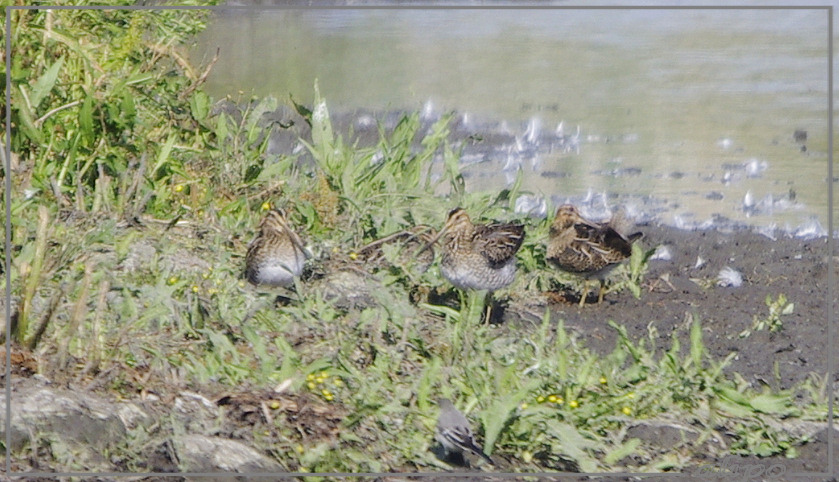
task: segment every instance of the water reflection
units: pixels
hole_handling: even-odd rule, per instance
[[[477,133],[496,142],[463,150],[470,189],[503,188],[521,171],[534,200],[522,200],[522,210],[547,198],[555,203],[570,200],[588,205],[592,216],[616,203],[628,203],[643,216],[682,227],[703,227],[724,221],[792,231],[827,225],[827,12],[809,10],[297,10],[235,11],[220,13],[194,53],[196,60],[221,46],[221,57],[209,81],[209,90],[217,96],[244,91],[310,101],[315,77],[333,112],[421,110],[428,123],[450,109],[459,112],[458,128],[469,135]]]

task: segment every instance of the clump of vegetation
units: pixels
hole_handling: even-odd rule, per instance
[[[764,317],[754,316],[752,326],[740,333],[739,337],[744,338],[750,336],[753,331],[767,330],[771,332],[775,332],[780,331],[783,327],[783,321],[780,316],[793,314],[795,304],[789,302],[784,294],[779,294],[777,298],[773,299],[770,294],[766,296],[765,303],[769,311],[768,316]]]
[[[699,321],[692,320],[688,354],[683,354],[675,334],[670,350],[658,354],[653,348],[657,335],[651,327],[646,339],[632,340],[621,325],[612,323],[620,338],[612,354],[599,358],[565,331],[563,321],[546,313],[536,327],[492,327],[454,308],[437,266],[415,276],[391,269],[365,270],[352,262],[357,249],[376,238],[420,224],[440,227],[450,207],[463,206],[477,220],[511,220],[522,180],[502,192],[466,192],[459,168],[459,145],[450,139],[451,113],[428,125],[415,113],[405,113],[391,130],[381,126],[377,143],[363,148],[337,132],[316,84],[312,108],[270,98],[215,101],[200,89],[206,70],[189,66],[177,45],[204,27],[205,14],[193,11],[13,10],[14,62],[12,69],[14,179],[12,201],[13,288],[18,313],[15,340],[40,353],[42,374],[68,383],[98,376],[104,388],[128,398],[152,389],[162,394],[186,386],[249,390],[283,386],[287,393],[317,399],[338,413],[338,436],[308,437],[279,417],[253,425],[252,443],[293,470],[316,472],[375,472],[447,467],[429,451],[437,411],[430,401],[441,393],[462,402],[480,424],[476,426],[487,452],[499,455],[512,470],[676,470],[691,462],[678,450],[662,454],[627,431],[646,419],[690,420],[682,446],[701,446],[706,453],[794,454],[795,438],[765,421],[801,415],[790,393],[753,392],[743,381],[722,375],[727,361],[713,360],[703,348]],[[245,249],[264,210],[282,204],[317,255],[313,263],[325,265],[323,279],[298,283],[290,302],[278,308],[240,279]],[[528,236],[519,252],[520,277],[510,289],[533,293],[549,289],[555,274],[543,261],[549,220],[526,219]],[[294,123],[269,120],[278,111],[309,127],[300,140],[304,148],[292,154],[268,154],[271,132],[293,128]],[[624,286],[638,296],[648,254],[635,247]],[[363,293],[366,301],[357,305],[336,303],[334,273],[347,273],[349,290]],[[824,419],[825,390],[813,383],[810,417]],[[736,441],[730,449],[712,442],[724,433]],[[425,292],[427,303],[415,303],[415,291]],[[155,435],[165,438],[173,428],[163,425]],[[778,298],[778,317],[788,304]]]

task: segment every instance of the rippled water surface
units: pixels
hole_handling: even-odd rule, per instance
[[[502,188],[521,167],[526,189],[559,203],[569,199],[583,204],[595,214],[618,202],[628,204],[639,216],[681,226],[704,226],[725,221],[789,230],[827,227],[828,19],[825,10],[584,10],[566,9],[472,10],[417,10],[257,10],[220,12],[193,53],[193,59],[208,58],[220,45],[222,54],[207,84],[216,97],[241,92],[310,101],[316,77],[332,112],[416,110],[431,119],[450,109],[458,112],[460,124],[505,135],[505,142],[464,159],[469,165],[468,188]]]

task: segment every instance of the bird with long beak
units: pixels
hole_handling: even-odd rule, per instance
[[[603,223],[593,222],[582,217],[576,207],[567,203],[558,208],[550,229],[546,255],[547,261],[558,269],[581,276],[584,280],[584,286],[579,305],[584,306],[588,292],[588,281],[592,279],[600,279],[600,289],[597,303],[602,303],[605,291],[605,279],[609,272],[632,255],[632,243],[643,235],[639,232],[625,236],[622,232],[629,225],[622,210],[617,210],[610,221]]]
[[[440,239],[442,256],[440,267],[443,276],[456,287],[462,290],[468,289],[481,291],[486,290],[486,300],[490,300],[492,292],[505,287],[514,282],[516,271],[516,253],[524,240],[524,226],[516,224],[473,224],[465,210],[457,208],[450,212],[444,226],[418,254],[427,249]]]
[[[516,263],[515,255],[524,240],[524,226],[516,224],[473,224],[465,210],[457,208],[449,213],[447,221],[443,227],[420,252],[424,251],[441,239],[442,260],[440,266],[443,276],[455,286],[461,289],[485,290],[494,291],[507,286],[515,279]]]
[[[249,282],[255,285],[265,285],[274,287],[293,285],[295,277],[299,277],[302,273],[305,260],[309,256],[300,238],[289,225],[286,213],[283,209],[274,209],[269,211],[259,225],[259,233],[248,246],[244,276]]]

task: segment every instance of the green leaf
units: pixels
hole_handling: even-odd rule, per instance
[[[722,387],[717,390],[717,394],[722,398],[733,403],[743,406],[751,406],[750,402],[746,396],[735,389],[726,387]]]
[[[740,405],[723,398],[718,398],[716,401],[717,408],[725,412],[732,417],[749,417],[754,415],[754,411],[750,408],[746,408]]]
[[[701,368],[701,359],[705,349],[702,338],[702,330],[699,321],[694,317],[691,326],[690,338],[691,344],[691,360],[696,368]]]
[[[767,393],[763,393],[756,396],[750,401],[750,405],[757,411],[768,414],[780,414],[785,412],[790,403],[790,399],[789,396]]]
[[[633,243],[631,247],[630,267],[630,271],[633,279],[636,279],[638,274],[639,274],[644,261],[643,258],[643,253],[642,249],[638,243]]]
[[[307,124],[311,127],[312,125],[312,111],[303,105],[298,103],[290,96],[290,100],[298,114],[302,116]]]
[[[287,174],[291,168],[292,164],[292,158],[288,157],[283,157],[275,162],[268,162],[263,167],[256,179],[258,182],[262,182],[283,177],[288,177]]]
[[[572,425],[567,423],[548,420],[546,423],[547,432],[562,442],[562,452],[578,462],[583,472],[594,472],[597,468],[597,463],[585,450],[594,450],[595,446],[592,440],[585,437]]]
[[[791,304],[786,305],[781,312],[782,315],[789,315],[793,313],[794,309],[794,303],[789,303]]]
[[[746,417],[754,415],[754,411],[749,400],[746,396],[734,389],[726,387],[722,387],[715,390],[718,397],[716,401],[720,408],[728,412],[733,416],[738,417]]]
[[[259,177],[262,171],[262,166],[261,162],[256,162],[258,163],[251,164],[246,170],[244,175],[244,179],[243,179],[245,183],[249,183],[255,179]]]
[[[41,131],[34,125],[34,116],[27,103],[23,101],[17,102],[13,101],[12,105],[17,108],[17,111],[19,115],[20,127],[27,137],[35,143],[39,144],[43,143],[43,137]],[[26,97],[24,87],[20,84],[19,89],[21,97],[25,99]]]
[[[136,116],[136,110],[133,95],[127,91],[123,91],[120,106],[121,111],[119,116],[122,120],[124,128],[128,128],[133,127]]]
[[[605,463],[610,466],[624,458],[635,453],[641,442],[639,438],[631,438],[620,446],[612,450],[605,455],[604,460]]]
[[[32,109],[37,109],[42,100],[50,93],[56,83],[59,72],[63,65],[65,59],[61,58],[50,66],[44,73],[32,86],[32,92],[30,96],[30,100]]]
[[[311,133],[313,146],[315,150],[319,152],[320,156],[314,156],[320,158],[331,175],[336,174],[330,169],[335,152],[335,139],[326,102],[322,97],[321,97],[316,80],[315,85],[315,103],[314,110],[311,117],[312,121]]]
[[[189,102],[191,111],[193,118],[199,122],[203,122],[206,120],[209,113],[210,103],[210,99],[208,95],[202,91],[197,91],[190,97]]]
[[[82,141],[84,145],[89,145],[95,141],[95,135],[93,123],[93,96],[88,95],[83,102],[79,112],[79,124]]]
[[[230,132],[230,127],[231,123],[227,114],[223,114],[218,116],[215,125],[214,132],[218,140],[223,146],[227,146],[229,142]]]
[[[494,402],[487,411],[483,414],[482,419],[484,425],[485,431],[484,447],[487,453],[492,453],[492,449],[510,417],[515,411],[525,394],[522,393],[517,396],[509,397],[505,397]]]
[[[168,161],[176,139],[176,134],[171,134],[167,141],[163,146],[158,155],[156,163],[151,173],[151,177],[153,178],[159,169]]]

